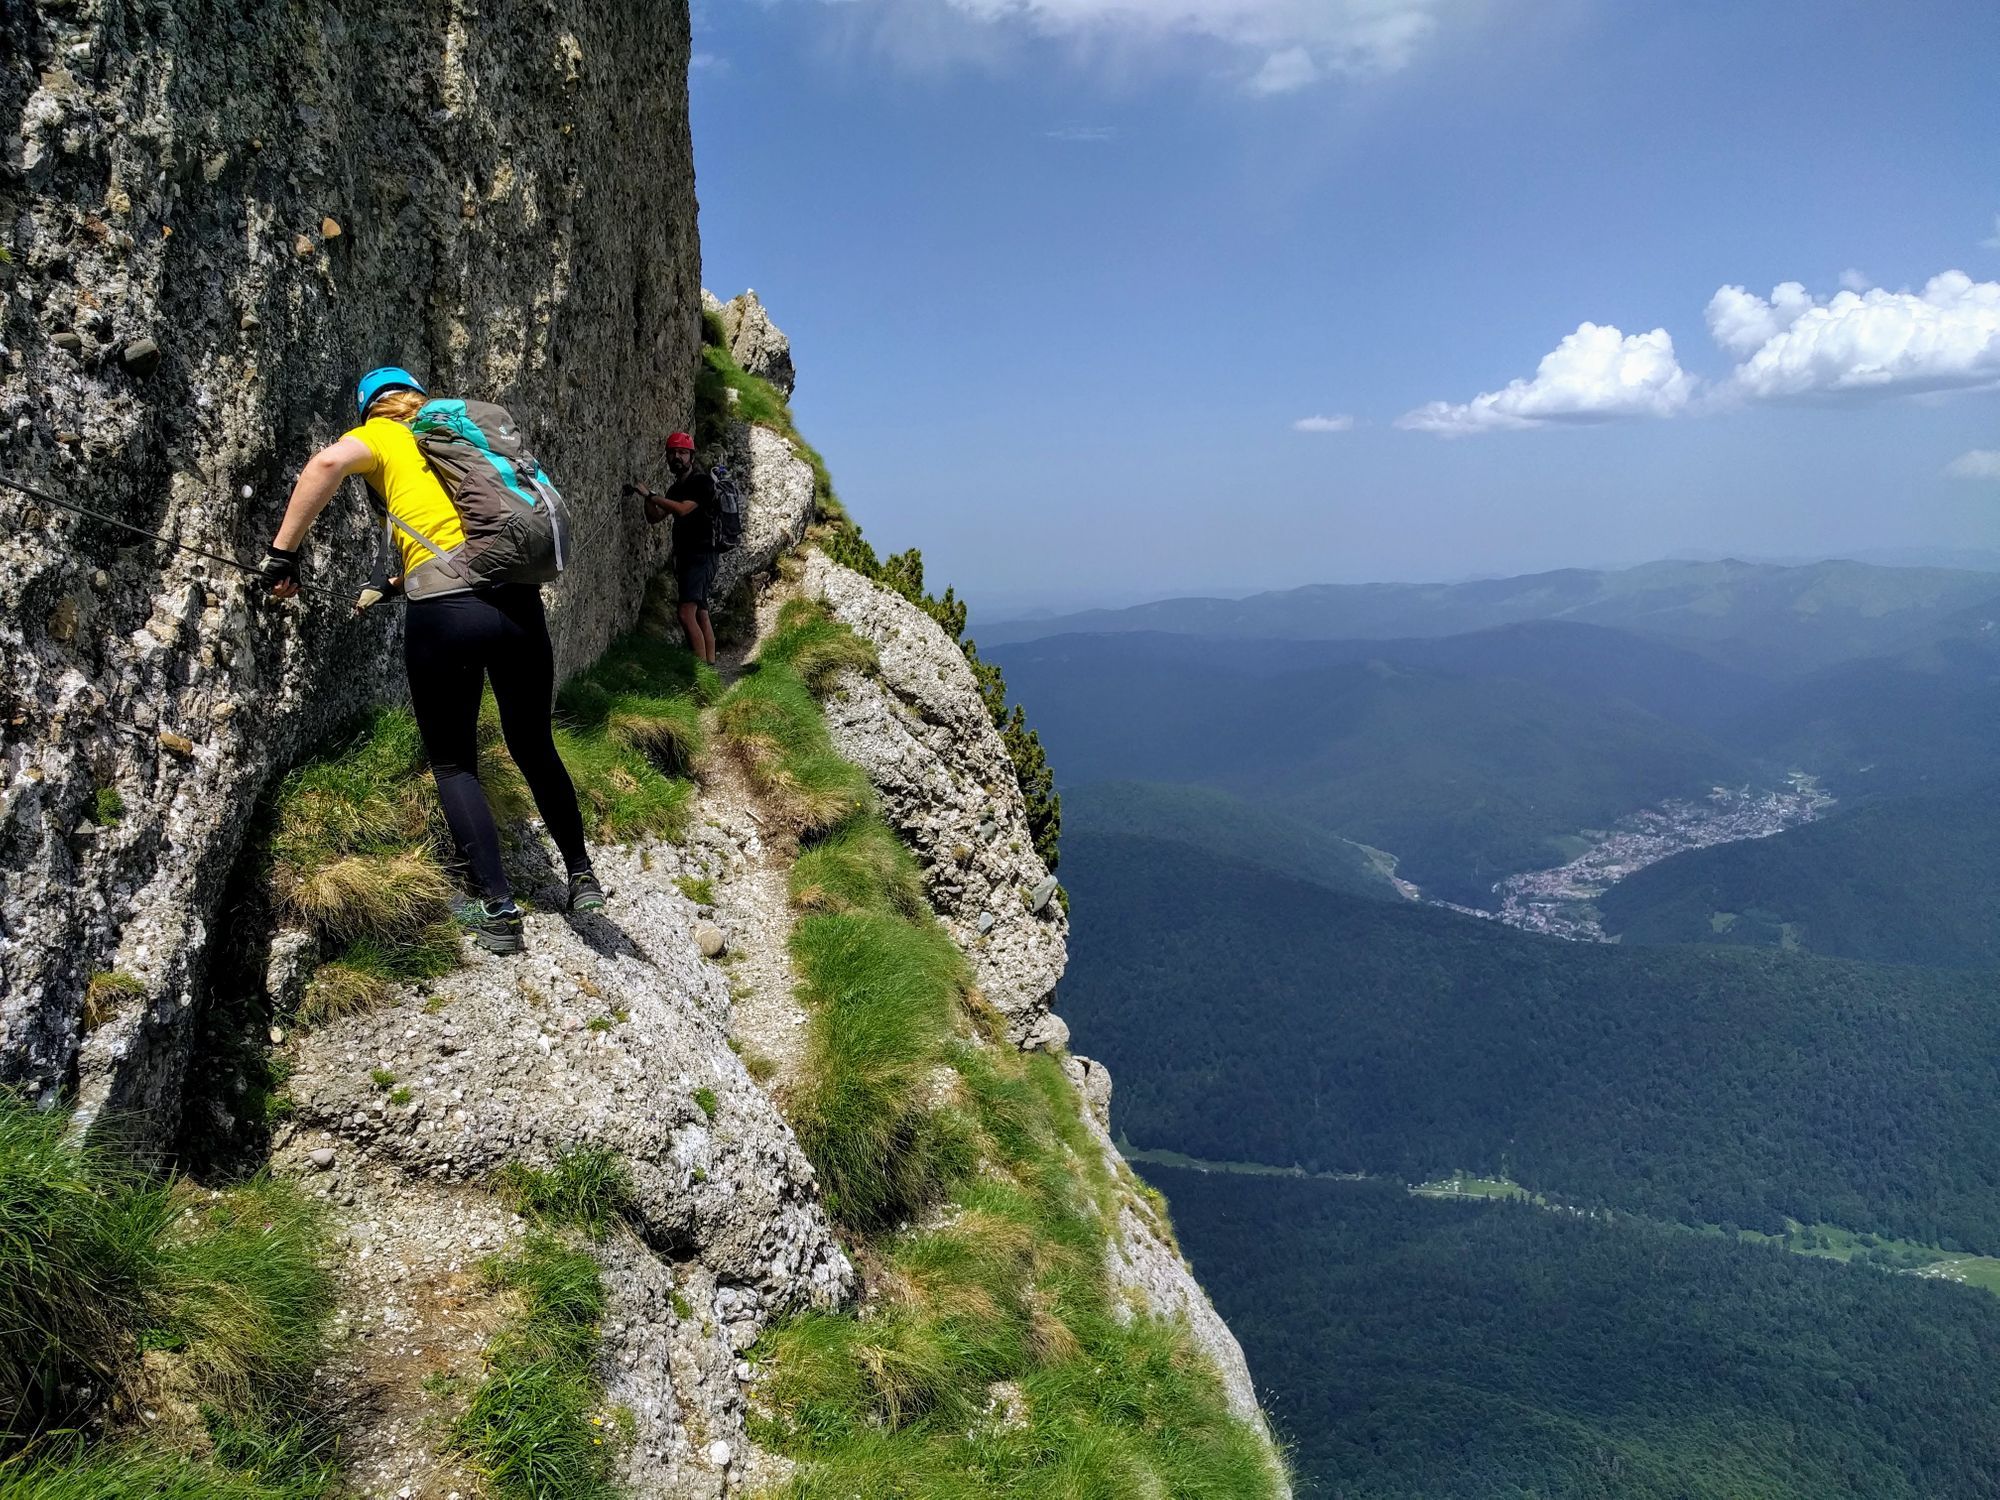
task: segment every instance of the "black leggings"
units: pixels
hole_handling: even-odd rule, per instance
[[[478,778],[478,720],[484,682],[490,678],[507,749],[529,785],[542,820],[572,873],[589,868],[589,857],[574,788],[553,742],[551,713],[554,685],[553,653],[539,590],[526,584],[503,586],[408,603],[405,621],[405,658],[415,716],[451,833],[483,896],[502,901],[512,894],[502,865],[498,828]]]

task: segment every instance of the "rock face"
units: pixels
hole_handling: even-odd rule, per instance
[[[550,598],[562,672],[582,666],[632,620],[667,542],[617,496],[626,475],[660,469],[662,435],[688,420],[699,331],[698,243],[685,88],[689,44],[686,0],[552,7],[535,0],[429,0],[373,11],[352,32],[338,10],[281,4],[218,10],[191,0],[44,0],[0,9],[0,110],[7,122],[0,205],[11,262],[0,271],[0,472],[210,552],[255,560],[274,529],[299,463],[349,423],[355,374],[383,361],[407,364],[440,391],[482,395],[511,406],[577,512],[577,566]],[[114,1106],[172,1120],[222,887],[253,801],[276,769],[364,705],[400,693],[397,610],[352,617],[348,602],[369,571],[373,528],[358,492],[323,516],[305,556],[308,596],[274,607],[235,569],[7,494],[0,545],[0,1080],[41,1093],[74,1081],[87,1110]],[[92,973],[118,970],[142,986],[84,1031],[82,995]],[[123,814],[90,822],[101,791],[116,791]]]
[[[1032,909],[1049,873],[1033,849],[1019,785],[960,648],[921,608],[816,552],[810,553],[798,584],[878,648],[880,675],[848,673],[823,707],[838,750],[867,771],[890,821],[918,855],[934,909],[973,964],[980,989],[1007,1019],[1010,1038],[1019,1046],[1061,1048],[1069,1032],[1052,1008],[1066,961],[1067,917],[1054,901]],[[1221,1378],[1233,1415],[1270,1437],[1242,1349],[1170,1239],[1170,1230],[1132,1185],[1131,1173],[1110,1136],[1111,1082],[1107,1070],[1085,1058],[1067,1057],[1064,1066],[1081,1099],[1083,1116],[1113,1173],[1125,1186],[1116,1225],[1106,1250],[1111,1285],[1126,1294],[1128,1311],[1180,1321]]]
[[[628,1473],[634,1494],[719,1497],[732,1460],[747,1457],[745,1381],[737,1365],[773,1316],[845,1301],[855,1278],[818,1205],[812,1170],[772,1101],[729,1046],[730,987],[722,969],[704,958],[697,908],[672,885],[687,855],[665,845],[592,851],[613,899],[603,915],[528,917],[529,953],[503,961],[483,957],[390,1008],[309,1031],[292,1048],[294,1121],[275,1160],[360,1223],[399,1226],[369,1241],[370,1258],[472,1264],[495,1247],[491,1215],[464,1210],[413,1218],[406,1205],[486,1182],[507,1162],[545,1163],[579,1145],[616,1151],[630,1171],[638,1242],[614,1237],[599,1249],[609,1300],[603,1356],[609,1400],[634,1414]],[[381,1469],[380,1493],[425,1475],[392,1464],[403,1447],[382,1431],[410,1417],[390,1408],[349,1436],[362,1470]],[[714,1444],[729,1443],[731,1458],[712,1461]]]
[[[1117,1232],[1109,1247],[1107,1266],[1113,1287],[1123,1290],[1151,1315],[1184,1321],[1197,1347],[1207,1356],[1221,1378],[1233,1415],[1269,1434],[1242,1349],[1149,1206],[1129,1193],[1121,1207]],[[1116,1176],[1129,1171],[1110,1136],[1111,1079],[1106,1069],[1087,1058],[1073,1056],[1065,1060],[1065,1070],[1085,1101],[1084,1119]]]
[[[754,289],[743,292],[725,304],[704,293],[705,307],[719,316],[728,340],[729,353],[743,370],[771,382],[788,397],[795,391],[796,377],[789,340],[774,324]]]
[[[1068,1030],[1050,1008],[1066,962],[1067,917],[1053,900],[1031,909],[1049,875],[1034,847],[1011,761],[983,703],[963,652],[928,615],[907,600],[814,552],[810,557],[800,585],[878,649],[880,677],[850,673],[825,711],[839,753],[867,770],[890,822],[918,854],[933,905],[951,934],[970,957],[983,994],[1008,1020],[1011,1039],[1024,1046],[1061,1046]]]

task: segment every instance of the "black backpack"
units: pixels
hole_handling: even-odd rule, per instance
[[[735,478],[725,466],[718,464],[712,468],[710,475],[715,494],[715,509],[711,519],[711,549],[717,553],[727,552],[741,545],[743,537],[743,499]]]

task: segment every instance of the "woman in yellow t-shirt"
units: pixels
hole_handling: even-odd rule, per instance
[[[414,712],[451,834],[480,894],[458,912],[478,943],[497,954],[522,951],[523,918],[502,866],[498,828],[477,775],[477,722],[484,685],[491,681],[508,750],[528,783],[545,826],[563,854],[568,870],[568,905],[574,911],[602,909],[606,898],[593,872],[573,786],[552,737],[553,654],[539,589],[527,583],[469,587],[437,561],[465,540],[458,513],[424,458],[408,425],[426,401],[422,385],[405,370],[387,366],[362,377],[355,400],[362,423],[306,462],[261,572],[280,599],[297,594],[297,553],[311,525],[349,475],[362,475],[386,512],[399,545],[405,594],[405,661]]]

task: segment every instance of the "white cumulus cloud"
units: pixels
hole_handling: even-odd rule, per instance
[[[1294,430],[1303,433],[1338,433],[1350,431],[1356,425],[1353,416],[1348,414],[1314,415],[1299,419],[1293,425]]]
[[[1782,283],[1767,300],[1734,285],[1720,288],[1707,307],[1708,326],[1718,345],[1740,359],[1729,384],[1732,395],[1757,400],[1876,395],[1969,388],[2000,381],[2000,282],[1977,282],[1955,269],[1933,277],[1920,291],[1844,290],[1823,301],[1811,297],[1797,282]]]
[[[1550,422],[1599,421],[1625,417],[1671,416],[1687,406],[1697,381],[1679,366],[1670,334],[1663,328],[1626,336],[1617,327],[1586,322],[1541,360],[1533,379],[1516,379],[1503,389],[1482,394],[1463,404],[1434,401],[1397,419],[1397,427],[1449,436],[1541,426]]]
[[[1944,471],[1947,476],[1962,479],[2000,481],[2000,450],[1987,450],[1975,449],[1964,453],[1947,465]]]
[[[1237,73],[1254,93],[1286,93],[1334,75],[1394,72],[1408,65],[1452,13],[1474,10],[1483,0],[936,0],[959,14],[984,22],[1021,26],[1044,35],[1103,41],[1191,39],[1222,44],[1240,53],[1244,67]]]
[[[1271,54],[1248,81],[1247,86],[1252,93],[1266,96],[1294,92],[1319,80],[1322,75],[1310,52],[1302,46],[1295,46]]]

